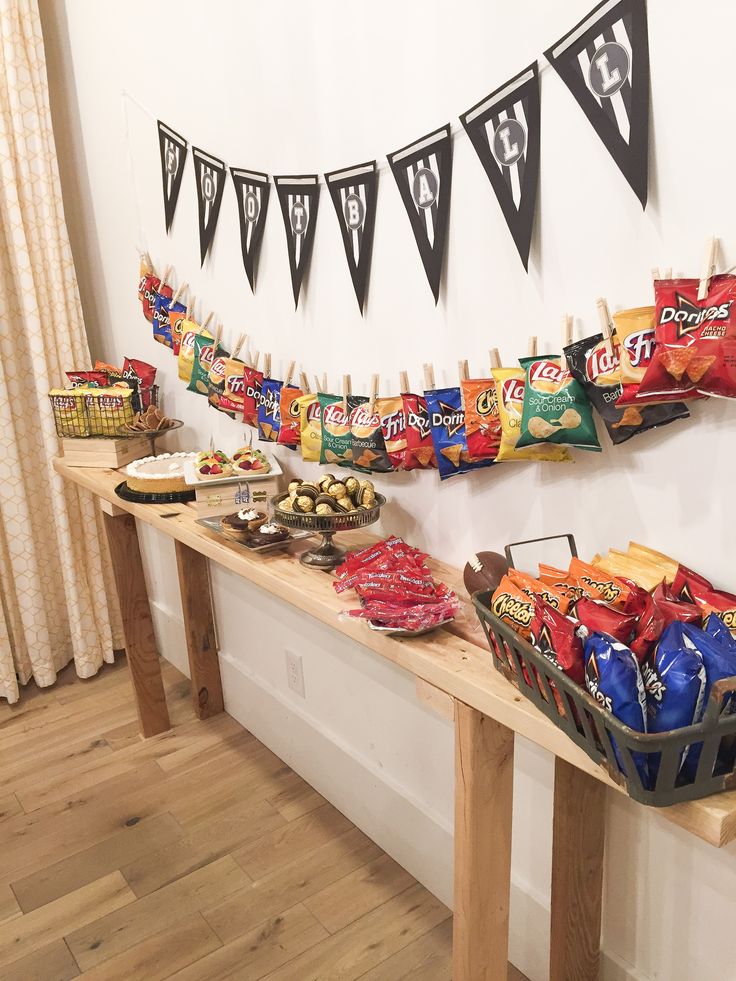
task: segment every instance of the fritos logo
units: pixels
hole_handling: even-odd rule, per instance
[[[245,386],[243,374],[231,374],[226,377],[225,381],[227,389],[232,393],[238,395],[243,394]]]
[[[653,328],[649,328],[631,334],[624,340],[624,347],[628,354],[632,368],[644,367],[648,366],[652,359],[655,342],[655,333]]]
[[[395,440],[405,428],[405,419],[403,410],[399,410],[382,419],[382,426],[384,433],[385,440]]]

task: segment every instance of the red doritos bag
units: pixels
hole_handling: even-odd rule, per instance
[[[685,392],[694,387],[700,394],[736,398],[736,276],[720,275],[712,278],[707,296],[703,301],[697,299],[699,279],[681,279],[657,281],[655,285],[656,306],[655,349],[653,358],[639,389],[641,395],[666,395]]]
[[[255,368],[246,365],[244,369],[243,417],[243,421],[254,428],[258,428],[258,408],[260,404],[263,379],[263,373]]]
[[[406,450],[404,462],[404,470],[436,468],[437,464],[432,438],[429,418],[426,402],[423,396],[404,393],[402,397],[406,424]]]
[[[150,323],[153,323],[154,315],[154,306],[156,297],[161,284],[160,278],[151,273],[143,277],[139,289],[139,295],[141,298],[142,309],[145,317]]]
[[[542,600],[536,597],[534,615],[531,623],[530,634],[530,641],[539,651],[546,658],[578,684],[582,685],[584,681],[584,656],[582,639],[576,634],[576,623]]]

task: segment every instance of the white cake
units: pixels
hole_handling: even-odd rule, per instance
[[[132,462],[126,469],[126,482],[129,489],[141,493],[172,493],[189,490],[184,475],[184,463],[195,460],[197,453],[176,452],[146,457]]]

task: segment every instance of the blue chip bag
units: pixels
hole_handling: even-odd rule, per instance
[[[721,644],[730,651],[736,654],[736,640],[731,633],[730,629],[726,625],[719,617],[711,613],[708,617],[703,629],[710,636]]]
[[[585,681],[587,690],[599,703],[620,721],[637,732],[647,733],[646,695],[638,662],[632,651],[609,635],[597,632],[590,634],[585,644]],[[632,751],[633,760],[645,789],[649,786],[647,754]],[[619,768],[626,773],[626,766],[613,736],[610,737]]]
[[[681,728],[700,722],[704,711],[706,687],[706,673],[702,657],[685,642],[682,621],[673,621],[662,635],[654,651],[642,665],[641,669],[647,697],[647,720],[648,732],[662,733]],[[654,787],[660,763],[660,753],[649,755],[649,770],[651,782]],[[685,763],[691,747],[686,746],[681,755],[680,768]]]
[[[186,312],[186,306],[178,302],[172,304],[172,298],[157,293],[154,300],[153,333],[154,340],[168,347],[173,348],[170,320],[170,312]]]
[[[280,395],[283,382],[272,378],[264,378],[262,383],[261,396],[258,406],[258,418],[259,440],[277,442],[280,428]]]
[[[425,396],[432,437],[440,478],[444,480],[455,475],[491,465],[494,461],[490,460],[470,462],[468,452],[465,427],[465,414],[462,402],[462,395],[459,387],[426,391]]]

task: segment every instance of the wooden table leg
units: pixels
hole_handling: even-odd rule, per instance
[[[191,678],[194,709],[200,719],[208,718],[224,711],[223,697],[207,563],[207,557],[176,540],[176,557]]]
[[[557,757],[555,764],[551,912],[550,981],[598,981],[600,967],[600,942],[604,844],[605,786],[597,780]]]
[[[513,790],[514,732],[463,703],[456,701],[455,708],[456,733],[453,966],[453,981],[507,981]]]
[[[127,658],[134,690],[141,732],[145,738],[170,729],[170,725],[159,659],[155,643],[153,624],[146,587],[135,521],[132,515],[126,513],[118,516],[103,513],[105,526],[119,600],[126,645]]]

